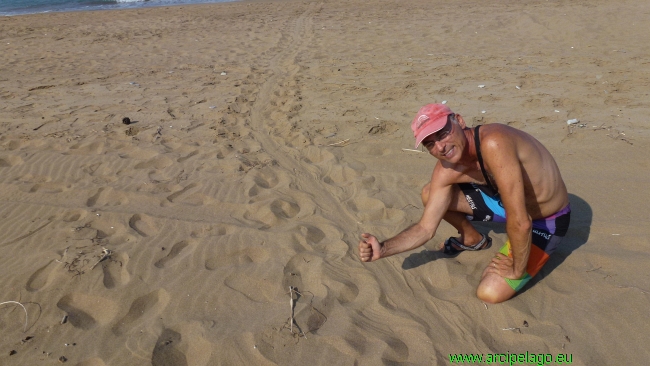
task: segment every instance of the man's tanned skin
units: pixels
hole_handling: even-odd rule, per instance
[[[478,298],[489,303],[498,303],[509,299],[516,293],[503,278],[518,279],[524,275],[531,246],[532,220],[545,218],[559,211],[569,204],[567,191],[555,161],[546,148],[538,141],[527,133],[502,124],[491,124],[480,127],[479,134],[484,165],[490,179],[497,187],[507,215],[506,228],[512,250],[512,258],[499,253],[492,260],[483,272],[477,291]],[[474,129],[467,128],[463,117],[457,114],[451,133],[443,139],[434,143],[425,143],[430,154],[438,159],[432,174],[431,180],[422,190],[422,199],[424,210],[421,220],[396,236],[381,243],[372,234],[364,233],[359,243],[359,257],[364,263],[417,248],[432,239],[443,219],[456,228],[460,234],[459,241],[465,245],[474,245],[482,239],[481,235],[465,217],[473,212],[457,183],[471,183],[486,185],[477,157],[474,138]]]

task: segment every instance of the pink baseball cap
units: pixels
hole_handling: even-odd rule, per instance
[[[447,124],[447,116],[454,113],[450,108],[443,104],[429,104],[422,107],[418,112],[411,124],[411,128],[413,132],[416,142],[415,147],[416,149],[426,137],[442,129]]]

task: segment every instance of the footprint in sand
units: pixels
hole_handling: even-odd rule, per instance
[[[204,199],[201,199],[202,194],[198,193],[190,194],[186,194],[193,189],[200,186],[200,184],[195,183],[191,183],[179,191],[175,192],[168,196],[167,195],[167,200],[172,203],[176,203],[177,201],[181,201],[185,203],[200,205],[204,203]]]
[[[321,242],[327,235],[320,229],[314,226],[310,225],[304,225],[299,227],[300,232],[306,240],[308,244],[315,245]],[[335,233],[338,234],[337,230],[334,230]]]
[[[146,237],[156,234],[158,230],[152,218],[144,214],[135,214],[130,218],[129,222],[129,226],[141,236]]]
[[[179,262],[183,258],[191,253],[184,249],[194,243],[187,240],[183,240],[173,245],[171,249],[167,255],[156,262],[154,266],[158,268],[163,268],[167,266],[173,265]],[[179,256],[182,252],[184,254]]]
[[[266,202],[258,202],[257,205],[243,215],[245,219],[265,224],[269,226],[273,226],[281,223],[282,221],[294,218],[300,213],[301,208],[297,203],[281,199],[277,199],[269,204]]]
[[[87,207],[115,206],[122,205],[128,203],[128,199],[124,193],[116,191],[110,187],[103,187],[98,189],[98,191],[86,201]]]
[[[25,144],[26,143],[22,140],[9,140],[9,141],[1,146],[5,147],[8,150],[17,150],[22,148]]]
[[[239,96],[235,99],[235,103],[232,103],[228,105],[228,109],[227,113],[230,114],[240,114],[245,115],[249,112],[249,108],[248,106],[244,101],[245,97],[241,96]]]
[[[106,365],[103,361],[102,359],[96,357],[92,357],[94,358],[86,359],[76,364],[76,366],[104,366]]]
[[[148,169],[152,168],[155,169],[163,169],[173,164],[173,161],[168,157],[163,155],[159,155],[159,156],[144,162],[139,163],[134,166],[134,169]]]
[[[270,208],[271,212],[277,217],[280,218],[289,219],[295,217],[300,211],[300,206],[296,203],[280,199],[277,199],[271,203]]]
[[[396,223],[404,220],[405,216],[404,211],[388,207],[380,200],[371,197],[363,196],[357,196],[347,202],[348,208],[358,217],[359,221],[365,222],[370,221],[392,221]]]
[[[337,298],[340,304],[344,304],[353,302],[357,297],[359,293],[359,289],[353,282],[342,279],[341,280],[336,287],[338,291]]]
[[[253,179],[256,184],[262,188],[268,189],[272,189],[279,183],[279,179],[277,175],[273,170],[265,168],[259,171]]]
[[[0,168],[3,167],[12,167],[23,163],[23,159],[19,156],[11,155],[6,155],[4,156],[0,156]]]
[[[88,211],[81,209],[74,209],[64,214],[62,220],[65,222],[75,222],[85,218],[88,213]]]
[[[73,146],[63,155],[73,154],[77,155],[96,154],[103,154],[105,150],[105,143],[102,141],[96,141],[88,143],[80,143]]]
[[[99,162],[96,163],[80,165],[80,170],[87,174],[91,176],[96,176],[94,175],[98,172],[96,171],[101,167],[103,163]]]
[[[186,366],[188,365],[186,354],[177,348],[182,339],[181,334],[170,329],[165,329],[158,339],[154,348],[151,361],[153,366],[169,366],[171,365]]]
[[[258,264],[266,262],[270,257],[269,253],[266,249],[259,247],[250,247],[234,253],[229,253],[226,255],[220,254],[210,258],[205,261],[205,268],[209,270],[215,270],[226,266],[246,264],[249,263],[256,263]]]
[[[290,286],[296,287],[299,291],[307,288],[314,297],[325,298],[327,295],[326,286],[322,286],[322,272],[323,262],[322,258],[309,251],[302,251],[295,254],[286,264],[283,271],[283,277],[282,288],[287,288]]]
[[[199,238],[221,236],[228,235],[232,234],[238,231],[239,227],[231,225],[226,225],[221,224],[217,225],[211,225],[205,226],[191,232],[190,236],[193,238]]]
[[[178,163],[182,163],[187,160],[198,154],[199,152],[198,150],[194,150],[187,155],[183,157],[178,158],[177,161]]]
[[[369,197],[363,196],[357,196],[350,200],[346,203],[349,209],[355,213],[361,221],[368,221],[381,220],[384,216],[386,211],[386,207],[384,203],[377,199]]]
[[[375,303],[378,301],[381,306],[386,302],[385,296],[381,291],[379,285],[373,275],[366,271],[359,269],[345,275],[341,267],[337,269],[337,265],[323,267],[323,279],[322,284],[327,288],[328,298],[332,297],[336,299],[339,304],[360,309]],[[364,284],[360,287],[356,285],[360,283]],[[340,263],[338,266],[344,266]]]
[[[319,164],[331,161],[337,158],[330,152],[317,147],[312,145],[308,145],[304,150],[304,159],[307,163],[312,164]]]
[[[60,183],[54,183],[50,182],[50,183],[35,184],[29,191],[31,193],[39,192],[44,193],[60,193],[68,190],[73,186]]]
[[[267,168],[264,168],[257,172],[256,172],[254,177],[252,177],[252,182],[250,182],[250,178],[247,177],[247,183],[252,186],[248,190],[248,196],[252,198],[259,195],[262,191],[271,189],[278,185],[280,181],[277,175],[274,171]]]
[[[112,321],[117,313],[118,305],[111,300],[101,297],[77,293],[71,293],[61,298],[57,304],[57,307],[66,312],[68,316],[68,320],[74,327],[86,330],[90,329],[98,325],[105,325]]]
[[[177,329],[164,328],[158,339],[152,353],[151,362],[152,366],[190,365],[195,366],[204,366],[208,365],[214,345],[201,336],[203,330],[201,326],[195,323],[184,323]]]
[[[162,312],[169,302],[170,296],[168,292],[163,289],[159,289],[136,299],[132,303],[128,313],[113,326],[112,330],[114,334],[119,336],[127,332],[136,325],[156,317]]]
[[[408,358],[409,354],[409,350],[407,345],[401,340],[397,338],[389,336],[379,336],[386,344],[386,348],[382,354],[382,360],[389,361],[386,363],[399,363],[406,362]]]
[[[344,165],[339,163],[337,164],[332,164],[329,169],[323,180],[325,183],[333,185],[344,185],[361,177],[364,169],[366,168],[361,165],[357,166],[351,163]]]
[[[103,284],[108,290],[124,284],[128,283],[130,279],[130,275],[127,270],[127,264],[129,260],[129,256],[125,253],[120,252],[111,256],[110,260],[105,261],[102,265],[103,275]]]
[[[60,264],[53,260],[47,264],[39,269],[31,275],[27,282],[26,286],[26,290],[30,292],[38,291],[42,289],[49,283],[55,275],[54,269]]]
[[[318,227],[307,224],[303,224],[287,231],[291,233],[291,239],[288,243],[292,249],[299,252],[311,247],[316,246],[320,247],[319,251],[341,257],[345,256],[349,249],[349,245],[341,239],[344,237],[343,232],[339,229],[330,225],[322,224]]]

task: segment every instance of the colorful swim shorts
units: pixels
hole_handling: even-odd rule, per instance
[[[570,204],[547,218],[533,220],[532,239],[532,244],[526,271],[523,277],[518,280],[504,279],[515,291],[519,291],[531,278],[535,276],[547,261],[567,232],[570,222]],[[506,213],[498,193],[494,193],[486,186],[467,183],[460,183],[459,186],[473,211],[472,215],[466,217],[471,221],[506,222]],[[500,248],[500,253],[512,257],[512,253],[509,240]]]

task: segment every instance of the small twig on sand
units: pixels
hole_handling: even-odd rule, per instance
[[[102,254],[103,254],[99,260],[91,267],[91,270],[93,270],[97,264],[98,264],[107,258],[110,257],[113,252],[111,250],[104,248],[103,249]]]
[[[42,124],[35,128],[32,129],[35,131],[36,131],[40,129],[40,128],[44,126],[49,122],[46,122]]]
[[[290,294],[290,329],[291,333],[293,333],[294,313],[294,302],[293,293],[294,289],[293,286],[289,286]]]
[[[289,321],[290,325],[289,329],[294,336],[303,337],[307,340],[306,334],[296,322],[294,316],[295,306],[297,302],[303,295],[296,287],[289,286],[290,302],[291,309]],[[323,319],[323,323],[321,323],[318,327],[313,329],[309,329],[308,332],[318,329],[322,324],[327,321],[327,317],[321,312],[312,305],[312,303],[314,296],[312,292],[306,291],[304,292],[311,294],[312,298],[309,303],[311,311],[315,312]],[[296,325],[297,331],[295,334],[293,331],[293,327],[294,323]],[[286,323],[283,327],[283,329],[286,328]]]
[[[153,134],[154,140],[154,142],[158,140],[158,139],[162,137],[162,130],[163,130],[162,126],[158,126],[157,129],[157,131]]]
[[[295,307],[295,303],[301,295],[299,291],[294,287],[293,286],[289,286],[290,300],[290,305],[291,309],[290,314],[290,331],[292,334],[296,334],[293,332],[293,326],[295,322],[294,313]],[[300,328],[296,322],[297,332],[298,330],[298,336],[302,336],[306,339],[307,338],[305,334]],[[294,299],[294,292],[296,295],[296,299]]]
[[[650,292],[634,286],[622,286],[618,285],[615,287],[619,288],[623,288],[636,289],[644,293],[649,294],[650,294]]]
[[[402,151],[415,152],[420,153],[424,153],[423,151],[411,149],[403,148],[402,147]]]
[[[348,143],[350,140],[351,139],[347,139],[334,143],[326,145],[328,146],[345,146],[344,144]]]
[[[520,328],[516,327],[518,328],[503,328],[502,330],[518,331],[520,334],[521,332]]]
[[[66,263],[65,260],[64,260],[67,254],[67,252],[69,248],[69,247],[70,246],[66,247],[61,257],[61,259],[54,260],[57,262],[60,263]]]
[[[24,331],[25,333],[27,328],[28,322],[28,313],[25,307],[22,303],[15,301],[4,301],[6,302],[1,302],[0,305],[11,304],[15,304],[20,305],[23,309],[25,313],[26,318],[25,320]]]

